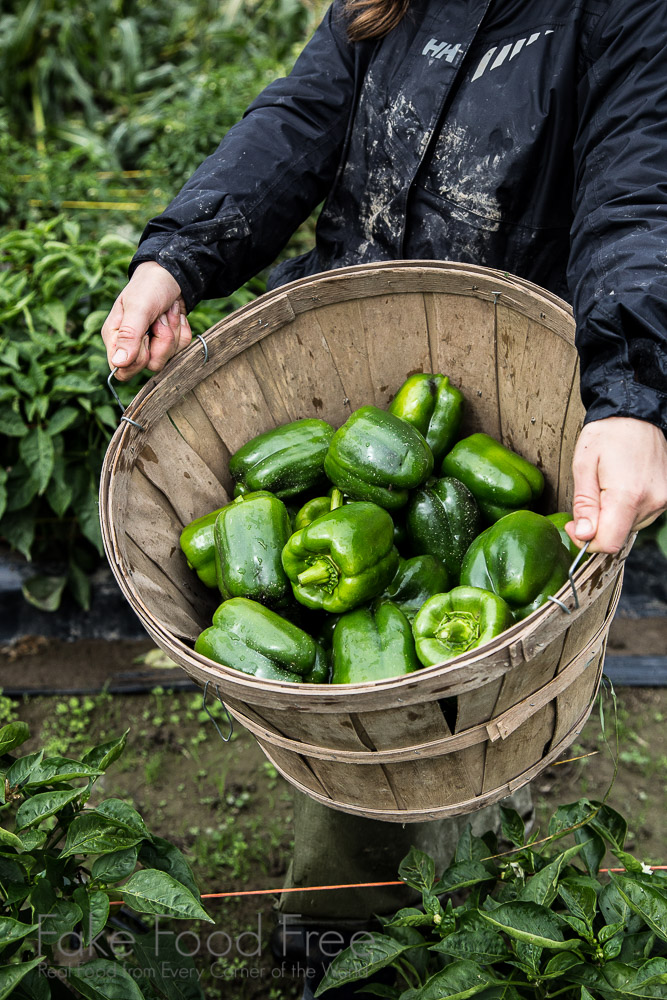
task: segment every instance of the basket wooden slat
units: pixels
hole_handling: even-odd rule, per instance
[[[208,362],[198,341],[141,390],[127,413],[141,428],[124,422],[112,440],[104,466],[99,500],[106,552],[123,592],[151,636],[200,684],[210,683],[236,717],[253,732],[271,760],[292,783],[331,807],[397,822],[470,812],[516,789],[554,760],[581,730],[597,691],[609,625],[619,596],[624,555],[591,557],[576,573],[577,599],[568,583],[558,594],[570,613],[550,603],[485,646],[447,664],[379,682],[344,686],[289,684],[256,680],[195,653],[191,642],[208,623],[217,600],[188,569],[178,547],[178,534],[187,521],[227,502],[232,485],[228,470],[229,455],[254,435],[297,417],[319,416],[338,426],[361,404],[387,405],[406,376],[415,371],[444,371],[467,397],[464,433],[484,429],[541,466],[547,481],[543,510],[567,508],[572,493],[571,459],[582,418],[571,309],[550,293],[506,274],[461,264],[394,262],[342,270],[292,283],[242,308],[206,333]]]

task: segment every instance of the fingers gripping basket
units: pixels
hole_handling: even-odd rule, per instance
[[[198,340],[139,392],[109,446],[103,470],[99,508],[108,559],[126,597],[152,638],[200,685],[210,682],[235,717],[254,734],[268,757],[292,784],[326,805],[368,817],[403,822],[467,813],[501,798],[536,776],[577,737],[589,713],[600,681],[606,638],[620,592],[623,556],[593,556],[576,572],[576,597],[569,584],[557,595],[568,609],[551,602],[484,647],[448,663],[392,680],[337,687],[260,681],[195,654],[191,641],[208,625],[217,600],[188,569],[179,548],[179,533],[185,523],[222,505],[231,496],[228,457],[253,435],[296,418],[317,415],[338,426],[363,403],[385,407],[408,374],[420,371],[444,372],[463,390],[467,402],[466,433],[484,429],[540,466],[547,480],[543,512],[571,508],[571,457],[582,419],[572,314],[567,304],[531,284],[487,269],[457,264],[400,262],[350,268],[299,281],[268,294],[225,319],[205,334],[207,356]]]

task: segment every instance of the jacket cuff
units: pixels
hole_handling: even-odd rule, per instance
[[[187,312],[191,311],[205,296],[205,281],[196,261],[188,251],[186,242],[176,234],[169,234],[168,239],[150,238],[143,242],[131,260],[128,270],[128,276],[131,277],[139,264],[148,261],[156,262],[171,274],[178,283],[184,300]]]
[[[667,434],[667,397],[660,392],[637,382],[632,375],[596,381],[587,373],[587,377],[582,378],[581,391],[582,400],[586,409],[584,424],[610,417],[628,417],[647,421],[659,427]]]

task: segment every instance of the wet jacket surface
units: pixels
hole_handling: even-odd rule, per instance
[[[226,295],[273,261],[298,225],[323,201],[314,251],[281,263],[271,276],[271,286],[339,266],[394,259],[449,259],[500,268],[540,284],[572,302],[576,317],[582,393],[588,419],[633,415],[667,428],[667,11],[665,0],[453,0],[414,0],[402,23],[383,40],[349,43],[339,0],[335,1],[289,76],[268,86],[161,215],[148,224],[133,263],[155,259],[176,277],[189,309],[202,298]]]

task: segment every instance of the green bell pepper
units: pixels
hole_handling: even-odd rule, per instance
[[[407,674],[419,668],[414,641],[408,620],[399,608],[390,601],[379,599],[368,606],[348,612],[339,619],[333,633],[332,662],[332,684],[348,684],[379,680]]]
[[[414,553],[428,553],[437,557],[443,562],[453,581],[458,580],[462,562],[468,547],[482,528],[482,520],[478,505],[471,491],[458,479],[451,476],[433,480],[411,494],[406,511],[406,522],[408,537]]]
[[[214,526],[216,518],[223,508],[219,509],[195,519],[184,527],[180,535],[180,547],[185,555],[188,567],[195,571],[204,584],[208,587],[213,588],[217,586],[215,555]]]
[[[511,609],[505,601],[490,591],[468,586],[459,586],[447,593],[440,593],[427,600],[413,621],[413,631],[417,656],[423,665],[428,666],[442,663],[482,645],[511,626],[514,621]]]
[[[501,597],[510,605],[516,620],[521,620],[539,607],[566,582],[571,559],[561,541],[558,530],[546,517],[530,511],[522,510],[508,514],[477,536],[466,553],[460,575],[461,584],[491,591]]]
[[[251,491],[269,490],[282,499],[287,498],[309,489],[324,480],[323,469],[324,458],[334,434],[333,428],[325,421],[314,418],[304,418],[272,429],[253,438],[234,453],[229,462],[229,472],[233,479]]]
[[[221,510],[216,519],[214,529],[217,581],[223,599],[246,597],[274,606],[284,603],[290,596],[290,585],[282,566],[281,552],[291,534],[289,515],[283,502],[267,490],[242,494]]]
[[[451,384],[449,378],[441,374],[417,373],[408,378],[397,392],[389,407],[389,412],[407,421],[417,428],[424,437],[437,460],[449,450],[456,439],[462,421],[464,401],[463,393]]]
[[[429,597],[449,590],[451,585],[448,572],[441,560],[431,554],[421,554],[408,559],[401,558],[395,576],[385,590],[382,596],[397,605],[410,622]]]
[[[294,519],[294,531],[298,530],[306,526],[319,517],[343,505],[344,499],[340,490],[334,488],[329,495],[321,497],[316,497],[306,502],[299,510]]]
[[[338,613],[347,611],[379,595],[394,575],[398,564],[398,554],[393,545],[393,524],[390,514],[373,503],[359,502],[340,507],[318,518],[293,534],[283,549],[282,560],[284,569],[291,582],[295,598],[307,607]]]
[[[237,669],[261,679],[313,683],[325,683],[328,676],[328,666],[325,653],[319,644],[304,631],[257,602],[243,598],[233,598],[222,603],[214,613],[211,627],[203,631],[197,639],[194,648],[196,652],[224,665]]]
[[[442,464],[441,475],[455,477],[463,482],[474,495],[484,516],[492,523],[513,511],[530,507],[542,493],[544,486],[544,477],[537,467],[487,434],[476,433],[459,441],[445,457]]]
[[[370,501],[390,510],[404,506],[408,498],[408,491],[424,482],[433,470],[433,455],[425,439],[415,427],[393,414],[373,406],[364,406],[354,412],[334,435],[324,462],[325,471],[330,480],[352,499]]]

